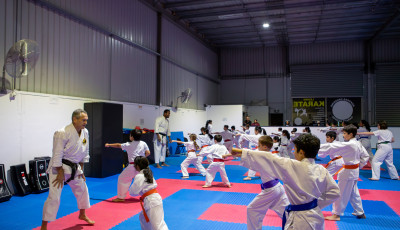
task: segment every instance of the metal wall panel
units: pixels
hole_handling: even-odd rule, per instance
[[[120,101],[144,103],[145,104],[156,104],[156,56],[135,47],[133,47],[113,39],[112,44],[112,50],[111,81],[111,100]]]
[[[194,73],[197,73],[212,79],[218,79],[218,58],[216,53],[204,45],[199,41],[168,20],[164,18],[162,20],[162,35],[161,54],[167,58],[186,68]]]
[[[263,61],[264,61],[263,54],[263,48],[222,48],[221,51],[220,59],[221,64],[220,69],[221,67],[221,75],[225,78],[235,78],[235,76],[256,75],[260,75],[264,74],[264,70]]]
[[[400,104],[398,101],[400,97],[400,63],[390,64],[378,63],[376,67],[376,117],[377,121],[382,120],[386,120],[389,126],[400,126]]]
[[[256,48],[225,48],[221,50],[221,74],[223,79],[247,78],[268,77],[281,77],[285,76],[286,68],[285,53],[282,47],[260,47]]]
[[[31,39],[37,41],[40,47],[40,56],[35,68],[28,76],[17,80],[16,88],[17,90],[38,92],[43,93],[103,99],[109,99],[110,47],[110,38],[103,34],[93,30],[74,21],[69,20],[59,15],[26,1],[19,1],[18,13],[19,11],[17,40],[24,39]]]
[[[378,40],[373,43],[373,62],[400,62],[400,41],[399,39],[395,39],[389,40],[390,39],[386,40]]]
[[[197,78],[197,91],[196,89],[197,97],[197,109],[201,110],[205,110],[204,104],[213,105],[219,104],[218,103],[218,84],[215,83],[205,79],[198,77]]]
[[[106,30],[114,33],[128,40],[155,51],[157,43],[157,14],[151,9],[141,3],[137,0],[115,0],[111,1],[107,0],[56,0],[46,0],[46,1],[71,13],[81,18],[85,19]]]
[[[176,105],[180,108],[197,109],[198,105],[197,104],[197,76],[181,68],[166,61],[162,61],[161,66],[161,75],[162,73],[161,82],[161,102],[163,106],[171,106],[175,107]],[[188,87],[192,89],[192,96],[188,103],[182,105],[180,98],[177,105],[177,98],[181,96],[181,92],[185,91]]]
[[[311,65],[306,65],[292,66],[291,81],[291,97],[331,97],[356,96],[363,97],[363,64],[351,64]]]
[[[363,62],[364,47],[362,42],[342,42],[338,43],[321,43],[300,45],[296,45],[290,46],[289,51],[289,61],[290,65],[316,64],[335,63],[346,63]]]

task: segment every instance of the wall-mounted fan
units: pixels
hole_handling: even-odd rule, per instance
[[[192,95],[192,91],[191,88],[189,88],[187,89],[180,94],[182,95],[177,98],[176,109],[177,107],[179,98],[181,99],[181,103],[187,103],[190,99]]]
[[[16,95],[14,94],[16,79],[21,77],[28,76],[29,72],[33,69],[39,57],[40,52],[39,49],[39,45],[35,41],[27,39],[23,39],[15,43],[9,50],[6,56],[3,67],[2,83],[1,94],[7,94],[5,75],[6,71],[13,79],[12,95]]]

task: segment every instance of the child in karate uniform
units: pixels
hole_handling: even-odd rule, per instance
[[[201,134],[197,136],[199,147],[200,145],[201,149],[205,148],[209,146],[213,145],[213,136],[209,134],[208,130],[206,128],[202,127],[201,130]],[[210,165],[212,162],[212,158],[208,156],[207,155],[207,160],[209,163]],[[202,161],[204,159],[198,156],[199,161],[200,165]]]
[[[378,124],[378,130],[371,132],[363,132],[357,134],[364,135],[373,135],[377,136],[378,140],[377,145],[377,150],[371,164],[372,166],[372,178],[368,178],[371,180],[376,181],[380,179],[380,167],[384,160],[387,166],[389,175],[392,180],[400,180],[396,169],[393,163],[393,149],[391,143],[394,142],[394,138],[392,132],[387,129],[387,125],[386,121],[379,121]]]
[[[321,209],[329,205],[340,196],[338,186],[325,168],[319,164],[315,164],[315,158],[318,152],[320,142],[318,138],[310,134],[302,134],[294,141],[295,145],[295,156],[296,160],[280,157],[275,154],[267,152],[234,149],[234,153],[238,152],[242,158],[241,160],[244,166],[278,179],[282,181],[285,185],[286,194],[290,203],[286,208],[283,218],[283,223],[282,225],[284,230],[293,229],[299,229],[303,230],[312,229],[324,229],[324,218]]]
[[[190,177],[189,176],[187,169],[190,164],[193,164],[202,175],[204,176],[206,175],[206,171],[202,164],[201,163],[201,158],[197,156],[196,155],[196,151],[200,149],[196,142],[197,138],[195,134],[191,134],[189,137],[191,141],[192,142],[185,142],[173,140],[172,142],[176,142],[185,146],[187,150],[187,158],[181,163],[182,179],[186,179]]]
[[[343,128],[343,137],[346,142],[338,142],[322,144],[319,151],[320,154],[326,154],[330,155],[339,152],[344,162],[344,169],[339,172],[338,177],[338,183],[340,190],[340,198],[333,203],[333,209],[332,211],[333,215],[325,218],[326,219],[339,221],[349,201],[354,209],[353,215],[357,216],[358,219],[366,219],[362,205],[362,202],[357,185],[357,182],[359,178],[359,169],[365,166],[368,160],[369,156],[364,147],[356,140],[357,128],[353,125],[348,125]]]
[[[233,136],[234,134],[228,129],[229,127],[228,125],[224,125],[224,131],[222,132],[216,132],[213,134],[217,134],[221,135],[224,141],[223,145],[227,148],[229,152],[231,152],[233,145]]]
[[[339,152],[333,152],[330,154],[326,154],[321,152],[317,155],[322,158],[323,158],[327,156],[330,156],[331,161],[329,162],[328,163],[325,167],[327,169],[331,176],[333,176],[343,167],[344,163],[342,157]],[[332,131],[328,131],[326,134],[326,142],[329,143],[333,143],[337,142],[336,139],[336,132]]]
[[[266,135],[266,131],[259,126],[256,126],[254,132],[255,130],[255,135],[238,134],[236,135],[240,135],[242,139],[249,142],[251,147],[252,150],[254,146],[255,149],[259,148],[258,147],[259,138],[263,135]],[[248,176],[242,179],[245,180],[251,180],[256,175],[256,171],[249,169],[248,172]]]
[[[213,161],[208,167],[206,171],[206,180],[205,184],[202,188],[207,188],[212,186],[212,183],[214,179],[217,172],[220,172],[220,174],[222,181],[226,186],[230,188],[231,186],[225,170],[225,166],[223,156],[229,154],[229,152],[225,146],[220,143],[222,139],[222,136],[218,134],[214,136],[214,140],[215,144],[206,148],[202,149],[199,154],[199,156],[203,157],[208,155],[212,155]]]
[[[289,203],[288,199],[286,195],[283,187],[279,180],[268,175],[263,172],[260,172],[262,182],[261,187],[261,191],[253,200],[247,207],[247,230],[261,230],[264,217],[269,209],[273,210],[282,218],[284,212],[286,207]],[[258,151],[270,151],[273,144],[272,142],[272,138],[264,135],[258,139]]]
[[[369,135],[357,135],[357,137],[358,141],[362,144],[367,151],[369,155],[369,162],[371,163],[373,159],[374,156],[372,152],[371,145],[371,136]],[[371,129],[369,123],[365,120],[361,120],[359,123],[359,128],[357,132],[358,133],[367,132],[371,132]]]
[[[153,177],[152,171],[149,167],[149,161],[144,157],[139,156],[135,158],[134,165],[135,168],[138,172],[134,179],[134,182],[129,191],[131,196],[141,195],[140,201],[142,208],[139,218],[142,230],[169,230],[164,220],[164,214],[162,198],[158,193],[156,189],[157,185],[156,181]]]
[[[124,202],[128,191],[133,179],[138,173],[134,166],[134,161],[136,157],[140,156],[144,156],[146,157],[150,155],[149,149],[146,143],[140,140],[142,133],[142,131],[138,129],[135,129],[130,131],[130,138],[131,142],[127,142],[122,144],[118,143],[108,144],[106,142],[105,147],[119,148],[127,152],[129,164],[118,177],[118,181],[117,188],[118,194],[117,198],[112,200],[114,202]]]

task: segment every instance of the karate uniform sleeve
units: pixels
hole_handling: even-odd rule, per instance
[[[145,181],[146,180],[143,174],[140,173],[136,175],[134,179],[134,183],[132,185],[132,189],[131,187],[130,194],[133,195],[140,195],[140,192],[143,190]]]
[[[331,143],[321,144],[320,147],[318,155],[320,156],[323,155],[331,155],[335,153],[340,151],[340,153],[342,156],[348,154],[354,154],[353,151],[352,147],[350,146],[349,142],[333,142],[335,143]]]
[[[241,135],[242,139],[250,142],[256,144],[258,144],[258,139],[261,137],[258,135]]]
[[[155,134],[159,133],[159,127],[160,119],[158,118],[155,120],[154,133]]]
[[[214,151],[215,146],[209,146],[205,148],[204,148],[200,151],[199,155],[202,157],[206,156],[210,154]]]
[[[148,146],[146,142],[142,142],[144,143],[143,147],[144,145],[144,151],[150,151]]]
[[[57,131],[54,133],[53,140],[53,162],[52,166],[55,167],[61,167],[62,165],[62,160],[64,152],[65,144],[66,146],[67,141],[65,137],[65,132],[61,131]]]
[[[337,184],[330,174],[327,171],[326,176],[326,183],[327,181],[325,192],[324,191],[318,199],[318,205],[321,209],[331,204],[337,199],[340,197],[340,192],[339,188]]]
[[[359,168],[361,169],[362,168],[366,165],[369,159],[369,155],[367,151],[364,146],[361,145],[360,148],[361,146],[360,162]]]
[[[298,173],[294,169],[294,160],[289,159],[276,156],[269,152],[255,151],[244,149],[242,151],[242,157],[241,162],[244,167],[254,170],[261,173],[264,173],[272,177],[277,178],[281,180],[285,183],[292,180],[291,175]]]

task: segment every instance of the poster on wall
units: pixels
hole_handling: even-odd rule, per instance
[[[341,98],[327,98],[327,118],[329,122],[341,123],[343,121],[348,121],[351,123],[356,122],[358,123],[361,119],[361,98],[359,97],[343,97]]]
[[[293,109],[292,113],[293,123],[294,126],[325,126],[325,98],[293,98]]]

